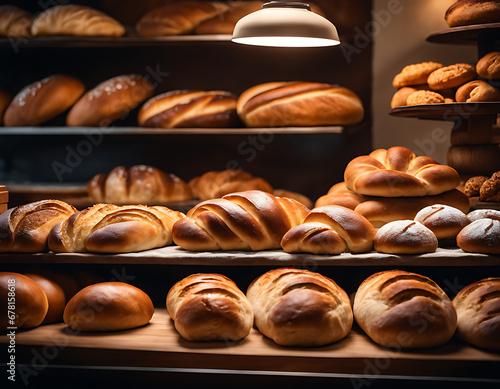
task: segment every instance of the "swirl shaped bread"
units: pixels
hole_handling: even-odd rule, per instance
[[[201,341],[230,340],[235,341],[245,338],[249,333],[252,327],[254,318],[252,308],[245,295],[231,279],[219,274],[193,274],[176,283],[168,292],[166,300],[167,309],[174,323],[176,329],[184,339],[191,341]]]
[[[399,146],[387,149],[378,149],[365,156],[354,158],[347,166],[344,173],[344,178],[347,188],[359,194],[365,195],[387,197],[400,197],[437,195],[455,188],[460,182],[460,177],[456,170],[449,166],[440,164],[431,158],[424,156],[417,156],[407,148]]]
[[[449,27],[453,27],[477,24],[491,23],[500,21],[500,3],[496,0],[458,0],[448,8],[445,14],[445,19]]]
[[[457,333],[460,338],[476,346],[487,349],[500,350],[500,277],[491,277],[475,282],[460,290],[452,301],[457,313]]]
[[[221,197],[229,193],[238,192],[249,190],[260,190],[266,192],[273,193],[273,188],[266,180],[260,177],[256,177],[245,171],[238,169],[228,169],[223,171],[209,171],[200,176],[194,178],[189,181],[189,185],[192,190],[194,197],[203,200],[207,200]]]
[[[463,251],[490,254],[500,254],[500,221],[489,218],[485,218],[474,221],[462,229],[457,236],[457,244]]]
[[[140,126],[161,128],[203,128],[224,127],[224,128],[240,126],[239,120],[236,113],[236,106],[237,98],[234,94],[224,91],[208,91],[174,90],[156,96],[148,100],[141,108],[138,115],[138,121]]]
[[[441,204],[436,204],[424,208],[419,211],[415,217],[414,220],[420,223],[431,230],[435,234],[438,239],[445,239],[456,238],[457,234],[470,222],[465,213],[456,208]]]
[[[237,104],[237,113],[247,127],[311,126],[336,125],[350,125],[360,123],[364,116],[364,108],[361,100],[355,93],[348,89],[340,86],[322,83],[294,81],[296,82],[272,82],[256,85],[246,90],[239,96]]]
[[[317,254],[339,254],[343,252],[351,252],[358,253],[371,251],[373,248],[373,241],[375,234],[375,228],[362,216],[348,208],[341,206],[332,205],[315,208],[307,215],[302,224],[291,229],[283,236],[281,243],[282,248],[289,253],[305,252]]]
[[[40,13],[33,21],[31,32],[33,36],[103,36],[118,37],[125,34],[125,29],[123,25],[111,17],[102,12],[87,6],[77,5],[57,5],[46,10]]]
[[[12,97],[9,93],[0,90],[0,126],[4,125],[3,124],[3,116],[6,109],[10,103],[12,99]]]
[[[185,217],[175,223],[172,230],[174,242],[184,249],[193,251],[232,250],[244,250],[255,251],[281,248],[280,243],[283,236],[288,230],[301,223],[309,211],[305,206],[295,200],[282,197],[276,197],[269,193],[255,190],[239,192],[226,195],[219,199],[208,200],[198,204],[189,211]]]
[[[11,5],[0,6],[0,37],[7,37],[18,38],[29,37],[31,32],[31,27],[33,20],[33,15],[24,9]]]
[[[39,326],[43,321],[47,313],[49,306],[48,300],[46,294],[37,283],[30,278],[22,274],[11,272],[0,272],[0,294],[1,308],[3,312],[0,316],[0,332],[7,331],[7,327],[27,328],[33,328]],[[8,308],[8,298],[15,297],[15,309]],[[8,315],[8,311],[13,311],[14,315]],[[14,320],[14,324],[9,321]]]
[[[363,281],[356,292],[353,306],[354,316],[358,324],[373,341],[383,346],[399,349],[404,348],[427,348],[444,344],[453,336],[457,323],[457,316],[451,301],[443,290],[433,281],[426,276],[399,270],[388,270],[374,274]]]
[[[247,289],[247,297],[251,304],[254,312],[256,326],[262,334],[281,346],[321,346],[341,340],[349,333],[353,322],[353,314],[348,294],[331,279],[318,273],[302,269],[286,268],[278,268],[267,272],[254,280]]]
[[[66,324],[73,329],[79,331],[116,331],[134,328],[148,324],[154,313],[154,306],[149,296],[139,288],[122,282],[102,282],[85,287],[72,297],[66,306],[63,317]]]
[[[108,173],[99,173],[87,182],[87,190],[90,197],[94,202],[103,202],[117,204],[146,204],[163,203],[188,200],[193,197],[192,192],[188,184],[178,177],[173,174],[164,172],[154,167],[146,165],[137,165],[127,168],[119,165]]]
[[[152,95],[154,88],[150,81],[146,78],[140,75],[134,74],[115,76],[114,77],[101,83],[94,88],[83,95],[70,110],[66,118],[66,122],[68,126],[106,126],[123,116],[126,115],[141,103]]]
[[[181,212],[171,210],[165,207],[158,206],[150,207],[138,205],[121,207],[110,204],[97,204],[74,214],[58,224],[51,230],[48,241],[49,247],[53,252],[85,252],[120,253],[141,251],[168,245],[172,243],[171,229],[173,224],[184,216]]]
[[[186,34],[193,31],[197,25],[222,13],[230,7],[226,3],[216,2],[190,1],[178,1],[152,10],[143,15],[136,25],[136,30],[139,35],[144,37],[157,36],[165,36]]]
[[[9,209],[0,215],[0,252],[40,252],[47,251],[48,236],[51,230],[55,225],[69,217],[77,211],[74,207],[64,202],[57,200],[44,200],[30,203]]]
[[[67,300],[65,293],[61,286],[51,279],[40,274],[26,273],[25,275],[37,283],[46,295],[48,303],[48,310],[41,324],[47,324],[61,322],[63,318],[63,314]]]
[[[66,75],[59,74],[50,76],[26,86],[17,93],[5,111],[3,120],[5,126],[36,126],[49,120],[64,112],[76,102],[85,91],[85,86],[81,81],[74,77]]]
[[[384,225],[377,230],[374,240],[374,249],[379,252],[393,254],[419,254],[433,252],[438,248],[438,241],[434,232],[419,222],[412,220],[397,220]]]

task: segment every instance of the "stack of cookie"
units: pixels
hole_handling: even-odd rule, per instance
[[[469,178],[465,184],[465,193],[469,198],[479,196],[479,201],[488,202],[500,202],[500,171],[496,171],[491,177],[483,176],[476,176]]]

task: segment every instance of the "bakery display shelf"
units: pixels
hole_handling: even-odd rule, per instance
[[[458,103],[436,104],[431,104],[408,106],[403,106],[391,109],[389,112],[390,115],[398,117],[405,117],[425,119],[452,121],[459,121],[463,118],[475,117],[476,116],[491,116],[492,123],[496,121],[497,114],[500,113],[500,102],[482,102],[480,103]]]
[[[372,266],[388,267],[400,266],[500,266],[500,256],[475,253],[466,253],[458,248],[438,248],[434,253],[397,255],[376,252],[362,253],[358,254],[344,253],[337,255],[319,255],[303,253],[295,254],[286,253],[282,250],[272,250],[252,252],[246,251],[228,251],[194,252],[185,250],[176,245],[133,253],[109,254],[89,253],[0,253],[0,263],[7,264],[107,264],[179,265],[238,266]]]
[[[130,368],[168,368],[180,371],[187,369],[203,369],[215,372],[220,369],[231,370],[236,374],[247,374],[251,372],[259,372],[264,375],[279,372],[293,374],[298,372],[309,373],[313,376],[328,374],[345,374],[367,376],[367,366],[384,361],[384,368],[379,371],[379,375],[404,375],[430,378],[447,377],[461,377],[479,382],[500,382],[498,371],[500,364],[500,354],[471,347],[455,337],[443,346],[420,350],[402,350],[396,347],[389,349],[376,345],[359,329],[354,327],[345,339],[330,345],[312,348],[280,347],[253,328],[245,339],[238,342],[230,341],[208,342],[190,342],[180,338],[165,308],[157,308],[150,324],[139,328],[116,332],[84,333],[71,329],[63,323],[46,325],[30,330],[16,332],[16,364],[32,365],[37,355],[46,355],[50,350],[50,359],[47,363],[50,367],[65,366],[88,366],[90,360],[93,366],[99,366],[111,370],[115,367]],[[10,342],[9,336],[1,335],[0,340],[4,345]]]
[[[500,39],[500,23],[488,23],[484,24],[480,24],[464,26],[454,27],[431,33],[426,37],[426,41],[434,43],[459,44],[477,44],[479,40],[496,40]]]
[[[480,202],[479,197],[471,197],[470,199],[471,209],[489,209],[500,210],[500,202],[487,202],[481,201]]]

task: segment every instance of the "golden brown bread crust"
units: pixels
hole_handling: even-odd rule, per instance
[[[372,152],[367,156],[360,156],[351,161],[347,166],[344,173],[344,178],[347,188],[359,194],[366,195],[388,197],[400,197],[436,195],[454,189],[460,182],[460,178],[457,172],[449,166],[440,164],[431,158],[424,156],[417,156],[410,150],[404,147],[393,147],[389,149],[379,149]]]
[[[66,118],[66,122],[68,126],[97,126],[106,127],[114,121],[127,114],[141,103],[152,95],[154,88],[150,81],[146,78],[136,74],[128,74],[114,77],[101,83],[91,90],[85,93],[76,103],[69,112]]]
[[[116,331],[134,328],[148,324],[152,317],[154,312],[154,306],[149,296],[137,287],[121,282],[104,282],[91,285],[81,290],[68,302],[64,311],[64,322],[69,325],[72,329],[80,331]]]
[[[229,340],[236,341],[242,339],[248,335],[253,325],[253,313],[252,308],[245,295],[231,279],[219,274],[193,274],[176,283],[168,292],[166,300],[167,309],[174,323],[176,329],[184,339],[191,341],[200,341]]]
[[[457,313],[457,333],[460,338],[476,346],[487,349],[500,350],[500,277],[491,277],[475,282],[460,290],[456,296],[452,301]]]
[[[349,125],[356,124],[362,121],[364,114],[363,104],[359,97],[353,92],[348,89],[335,85],[311,82],[297,82],[273,82],[256,85],[244,91],[238,98],[237,109],[238,114],[247,127],[311,126],[334,125]]]
[[[394,94],[391,100],[391,108],[393,109],[402,106],[406,106],[407,104],[407,100],[408,96],[415,92],[419,90],[424,90],[429,89],[428,85],[426,84],[424,85],[417,85],[413,86],[403,87],[397,90]]]
[[[438,241],[436,235],[428,228],[416,221],[412,220],[397,220],[386,224],[378,229],[374,239],[374,249],[379,252],[393,254],[419,254],[433,252],[438,248]]]
[[[462,229],[457,236],[457,244],[463,251],[490,254],[500,254],[500,221],[489,218],[485,218],[474,221]]]
[[[0,215],[0,252],[38,252],[47,251],[47,244],[48,236],[51,230],[56,224],[65,219],[77,211],[74,207],[64,202],[57,200],[42,200],[12,208],[8,210]]]
[[[354,298],[353,311],[357,323],[374,342],[384,346],[397,349],[434,347],[446,343],[456,331],[457,316],[452,304],[445,292],[432,280],[422,275],[398,270],[389,270],[377,273],[364,280],[359,287]]]
[[[440,63],[432,62],[424,62],[405,66],[393,79],[393,87],[397,88],[401,88],[407,86],[411,86],[415,85],[426,84],[428,76],[434,71],[444,66]]]
[[[125,34],[125,29],[123,25],[114,19],[102,12],[86,6],[76,5],[57,5],[46,10],[40,13],[33,21],[31,32],[33,36],[50,36],[54,35],[59,36],[105,36],[118,37]]]
[[[10,103],[12,99],[12,97],[9,93],[0,90],[0,126],[4,125],[3,124],[3,118],[4,112]]]
[[[431,230],[435,234],[438,239],[447,239],[456,238],[457,234],[470,222],[466,214],[459,209],[442,204],[431,205],[420,210],[415,217],[414,220],[420,223]]]
[[[307,215],[302,224],[291,229],[283,236],[281,243],[282,248],[288,253],[306,252],[316,254],[339,254],[343,252],[351,252],[358,253],[371,251],[373,248],[373,241],[375,234],[375,229],[367,219],[350,209],[342,206],[331,205],[315,208]]]
[[[49,306],[47,298],[44,292],[37,283],[28,277],[19,273],[7,272],[0,272],[0,300],[2,303],[1,308],[4,312],[0,317],[0,331],[6,331],[8,327],[27,328],[33,328],[39,326],[45,318]],[[15,306],[14,310],[8,307],[8,299],[14,297]],[[8,311],[12,312],[14,316],[8,315]],[[12,324],[10,320],[14,321]]]
[[[318,273],[300,269],[284,268],[279,268],[267,272],[253,281],[248,288],[247,297],[253,308],[255,319],[255,323],[261,333],[281,346],[320,346],[341,340],[348,334],[352,326],[353,318],[351,306],[347,293],[332,280]]]
[[[300,193],[295,192],[284,189],[274,189],[272,192],[275,197],[285,197],[293,199],[301,203],[308,208],[311,209],[313,208],[313,202],[306,196]]]
[[[464,193],[469,197],[471,197],[478,196],[480,192],[480,189],[483,183],[489,179],[489,177],[485,176],[476,176],[469,178],[466,182],[464,186]]]
[[[229,6],[226,10],[211,18],[204,21],[197,25],[194,31],[197,34],[232,34],[235,26],[238,21],[245,16],[260,9],[264,3],[263,1],[231,1],[226,4]]]
[[[434,90],[444,90],[458,87],[476,78],[477,74],[475,70],[475,66],[465,63],[459,63],[440,68],[432,72],[428,77],[427,82],[430,88]]]
[[[418,90],[408,95],[406,102],[406,105],[410,106],[414,105],[433,104],[441,104],[445,103],[445,98],[438,93],[432,91],[426,90]]]
[[[24,9],[10,5],[0,6],[0,37],[4,37],[21,38],[30,36],[33,19],[33,15]]]
[[[447,154],[447,163],[461,174],[466,175],[488,175],[492,174],[496,171],[500,170],[500,145],[496,144],[478,144],[476,145],[454,145],[449,147]]]
[[[240,125],[236,112],[236,103],[237,99],[235,95],[229,92],[223,91],[198,91],[176,90],[158,95],[150,99],[142,106],[138,115],[138,121],[140,126],[161,128],[180,128],[199,127],[204,128],[221,127],[225,128],[232,127],[239,127]]]
[[[479,76],[485,79],[490,80],[500,79],[500,52],[490,52],[485,55],[481,58],[479,60],[476,64],[476,71]]]
[[[240,169],[229,169],[221,171],[209,171],[200,176],[194,178],[189,181],[189,185],[195,198],[202,200],[202,201],[221,197],[229,193],[238,192],[249,190],[260,190],[266,192],[273,193],[273,188],[266,180],[260,177],[256,177],[249,173]]]
[[[445,13],[445,19],[449,27],[453,27],[477,24],[491,23],[500,21],[500,4],[495,0],[459,0],[450,6]]]
[[[227,194],[220,199],[208,200],[198,204],[189,211],[185,217],[174,224],[172,231],[174,242],[182,248],[193,251],[236,250],[246,250],[255,251],[281,248],[280,243],[283,236],[289,229],[301,223],[309,211],[305,206],[294,200],[286,198],[278,198],[269,193],[255,190]]]
[[[47,296],[48,304],[48,310],[46,316],[41,324],[47,324],[61,322],[63,318],[63,314],[66,303],[66,297],[62,287],[52,280],[39,274],[27,273],[25,275],[37,283]]]
[[[36,126],[49,120],[64,112],[76,102],[85,91],[85,87],[83,83],[74,77],[66,75],[58,74],[43,79],[26,86],[16,95],[5,111],[3,120],[5,126]]]
[[[475,80],[467,83],[459,87],[457,90],[455,98],[457,102],[465,102],[470,103],[477,102],[500,101],[500,90],[485,82],[481,80]]]
[[[152,10],[146,13],[139,21],[136,25],[136,30],[140,36],[148,37],[153,36],[165,36],[185,34],[192,32],[198,24],[220,14],[230,7],[227,4],[219,2],[187,1],[178,1]]]
[[[173,224],[185,215],[180,212],[161,206],[148,207],[139,205],[119,206],[108,204],[97,204],[82,211],[78,212],[56,225],[49,234],[48,243],[50,250],[57,252],[85,252],[120,253],[141,251],[168,245],[172,243],[171,229]]]
[[[188,200],[193,197],[192,192],[188,184],[175,175],[147,165],[137,165],[127,168],[119,165],[108,173],[100,173],[88,181],[87,186],[87,190],[90,197],[95,203],[100,202],[111,203],[119,205],[132,204],[142,204],[151,205],[171,202]]]

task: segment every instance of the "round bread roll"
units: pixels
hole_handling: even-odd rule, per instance
[[[363,281],[356,292],[353,307],[354,315],[357,323],[373,341],[383,346],[397,349],[434,347],[446,343],[454,334],[457,323],[457,317],[454,307],[446,294],[434,281],[422,275],[399,270],[388,270],[374,274]]]
[[[66,118],[66,124],[69,126],[100,126],[104,127],[123,116],[127,114],[141,103],[152,95],[154,88],[150,81],[146,78],[136,74],[125,75],[117,76],[101,83],[94,88],[83,95],[76,103],[69,112]]]
[[[253,324],[253,313],[252,308],[245,295],[231,279],[219,274],[193,274],[176,283],[168,292],[166,300],[167,309],[174,323],[176,329],[184,339],[191,341],[199,341],[230,340],[235,341],[245,338],[249,333]]]
[[[8,327],[25,328],[33,328],[39,326],[43,321],[47,313],[49,306],[48,300],[46,295],[40,286],[30,278],[22,274],[10,272],[0,272],[0,294],[1,308],[3,312],[0,316],[0,331],[6,331]]]
[[[430,206],[424,208],[417,213],[414,220],[420,223],[432,231],[438,239],[446,239],[455,238],[460,231],[468,224],[470,223],[465,213],[456,208],[441,204],[438,204]]]
[[[234,94],[224,91],[198,91],[176,90],[158,95],[148,100],[141,108],[138,115],[139,126],[163,128],[209,128],[220,127],[224,128],[240,126],[239,120],[236,113],[236,104],[237,98]]]
[[[491,23],[500,21],[500,3],[496,0],[459,0],[450,6],[445,13],[445,19],[449,27],[453,27],[478,24]]]
[[[496,101],[500,101],[500,90],[481,80],[475,80],[467,83],[458,88],[456,94],[455,98],[457,102],[465,102],[469,103],[480,102]]]
[[[460,63],[440,68],[432,72],[428,77],[427,82],[430,88],[434,90],[441,90],[459,87],[460,86],[476,78],[477,74],[474,66],[466,63]]]
[[[489,176],[500,169],[500,146],[497,144],[486,144],[484,145],[460,145],[450,146],[447,153],[447,159],[448,165],[454,168],[462,175],[485,175]]]
[[[414,105],[433,104],[445,104],[445,98],[440,94],[432,91],[426,90],[419,90],[421,91],[416,91],[408,95],[406,102],[406,105],[410,106]]]
[[[417,156],[407,148],[398,146],[387,149],[378,149],[365,156],[354,158],[347,166],[344,173],[344,180],[348,189],[362,195],[389,197],[411,197],[437,195],[455,188],[460,182],[460,176],[451,166],[441,165],[430,157],[422,156]]]
[[[33,15],[24,9],[11,5],[0,6],[0,37],[22,38],[30,36],[30,32],[33,19]]]
[[[479,60],[476,64],[476,71],[479,76],[485,79],[489,80],[493,80],[500,79],[500,52],[490,52],[485,55],[481,58]]]
[[[374,249],[379,252],[393,254],[419,254],[433,252],[438,248],[438,241],[435,234],[428,228],[416,221],[412,220],[398,220],[386,224],[378,229],[374,239]]]
[[[429,88],[427,84],[423,85],[419,85],[413,86],[403,87],[397,90],[394,94],[391,100],[391,109],[393,109],[402,106],[406,106],[407,104],[407,100],[408,96],[415,92],[419,90],[424,90]]]
[[[8,93],[0,90],[0,127],[3,123],[3,114],[7,107],[10,103],[12,99],[12,96]]]
[[[463,251],[468,252],[491,254],[500,254],[500,221],[489,218],[483,218],[475,221],[463,228],[457,236],[457,244]]]
[[[424,62],[416,64],[408,65],[403,68],[400,73],[395,76],[393,80],[393,86],[396,88],[401,88],[406,86],[410,86],[422,84],[426,84],[428,76],[435,70],[436,70],[444,66],[440,63],[432,62]]]
[[[469,343],[482,348],[496,350],[500,350],[500,316],[498,312],[500,308],[500,277],[492,277],[480,280],[469,285],[461,290],[452,301],[457,313],[457,333],[459,337]]]
[[[482,184],[480,189],[479,198],[480,201],[491,202],[500,202],[500,171],[494,173],[491,177]]]
[[[320,346],[341,340],[349,333],[353,322],[352,308],[347,293],[332,280],[318,273],[301,269],[285,268],[278,268],[267,272],[254,280],[247,289],[247,297],[251,304],[255,315],[255,323],[261,333],[278,344],[284,346],[299,346],[303,347]]]
[[[122,282],[104,282],[88,286],[81,290],[67,303],[63,317],[65,323],[69,325],[72,329],[80,331],[116,331],[134,328],[148,324],[152,317],[154,312],[154,307],[152,302],[148,295],[138,288]]]
[[[125,34],[125,29],[123,25],[114,19],[102,12],[86,6],[78,5],[56,5],[40,13],[33,21],[31,32],[33,36],[103,36],[118,37]]]
[[[468,213],[467,216],[470,222],[474,222],[474,221],[482,219],[492,219],[500,221],[500,210],[488,209],[478,209]]]
[[[64,112],[76,102],[85,91],[85,86],[81,81],[71,76],[58,74],[48,77],[24,87],[14,98],[4,113],[4,126],[36,126],[49,120]]]
[[[353,92],[348,89],[335,85],[311,82],[270,82],[251,87],[243,92],[238,99],[237,108],[238,115],[248,127],[311,126],[336,125],[352,125],[361,122],[364,116],[364,109],[361,99]]]
[[[35,281],[45,293],[47,297],[48,301],[48,310],[46,316],[41,324],[47,324],[59,322],[62,322],[64,309],[66,304],[66,297],[64,292],[60,285],[59,285],[51,279],[50,279],[38,274],[26,273],[25,275]]]

